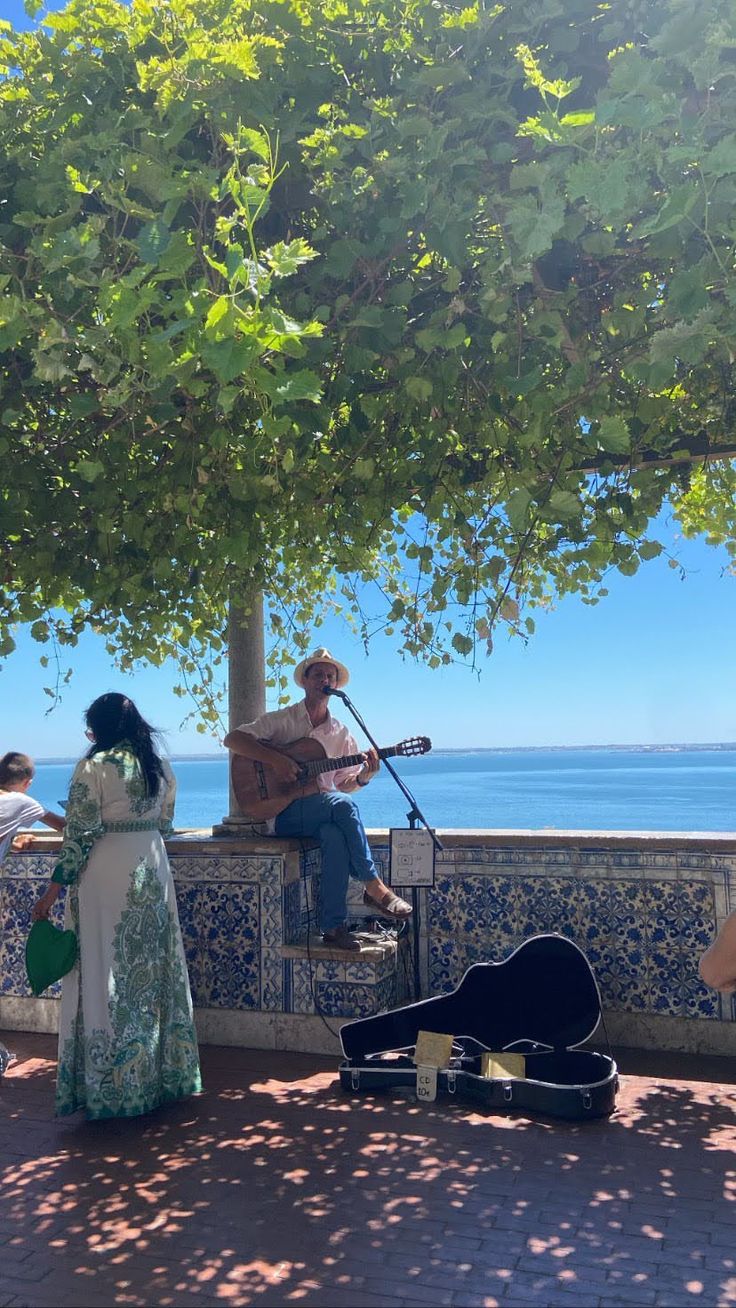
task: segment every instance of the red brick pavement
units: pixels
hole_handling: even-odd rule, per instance
[[[80,1116],[57,1123],[52,1114],[55,1043],[51,1037],[6,1033],[4,1040],[19,1057],[0,1085],[0,1308],[94,1308],[105,1305],[278,1305],[485,1308],[531,1305],[736,1305],[736,1094],[732,1084],[624,1075],[617,1113],[610,1121],[580,1125],[473,1114],[456,1104],[422,1105],[398,1094],[371,1101],[343,1097],[333,1062],[304,1055],[212,1048],[202,1050],[207,1089],[202,1096],[139,1120],[86,1123]]]

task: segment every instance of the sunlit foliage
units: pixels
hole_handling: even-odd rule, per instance
[[[647,528],[669,498],[688,529],[733,544],[732,467],[699,463],[691,481],[692,454],[733,444],[736,331],[736,11],[731,0],[527,0],[463,7],[434,0],[75,0],[24,34],[0,22],[0,654],[11,652],[13,625],[30,622],[37,640],[72,645],[86,626],[102,633],[121,664],[175,654],[206,715],[230,597],[267,594],[276,654],[332,604],[351,614],[366,637],[383,628],[432,666],[489,647],[498,624],[529,635],[534,607],[570,590],[595,601],[612,566],[627,574],[662,550]]]

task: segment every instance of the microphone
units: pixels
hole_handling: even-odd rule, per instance
[[[324,696],[329,696],[333,695],[345,700],[345,693],[338,689],[330,687],[329,685],[324,685],[321,690]]]

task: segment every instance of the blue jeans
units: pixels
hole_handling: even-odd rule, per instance
[[[319,793],[295,800],[275,818],[275,835],[285,837],[313,837],[319,840],[321,852],[319,927],[322,932],[333,930],[346,921],[348,880],[351,875],[359,881],[367,882],[378,877],[358,808],[349,796],[338,791]]]

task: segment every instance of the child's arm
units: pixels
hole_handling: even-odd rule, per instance
[[[50,811],[48,811],[39,816],[37,821],[45,824],[58,832],[63,832],[67,821],[64,817]],[[12,841],[11,848],[13,852],[19,852],[28,848],[32,848],[35,842],[35,838],[32,833],[28,832],[16,836]]]
[[[39,821],[50,827],[58,832],[63,832],[66,825],[66,818],[51,811],[46,811]]]

